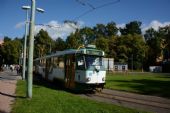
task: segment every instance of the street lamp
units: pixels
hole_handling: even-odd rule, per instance
[[[33,75],[33,57],[34,41],[34,36],[35,22],[34,24],[35,20],[35,8],[36,10],[35,6],[36,8],[35,4],[35,0],[30,0],[32,1],[31,4],[31,13],[30,22],[29,37],[29,50],[28,65],[28,72],[27,87],[27,96],[28,98],[32,98],[32,85],[33,77],[32,79]],[[37,11],[43,12],[44,10],[39,8],[38,9]]]
[[[24,45],[24,51],[23,60],[23,64],[22,77],[23,81],[25,79],[25,75],[26,61],[26,54],[27,40],[28,26],[29,25],[28,16],[28,10],[32,7],[28,6],[22,6],[22,9],[26,10],[26,19],[25,28],[25,32]],[[40,8],[36,8],[37,11],[43,13],[44,11],[44,10]]]
[[[45,10],[41,8],[36,8],[37,11],[43,13],[45,12]]]
[[[29,25],[28,18],[28,11],[30,8],[30,6],[22,6],[22,9],[26,10],[26,19],[25,28],[25,32],[24,45],[24,49],[23,60],[23,64],[22,77],[23,81],[25,78],[25,74],[26,60],[26,54],[27,40],[28,26]]]

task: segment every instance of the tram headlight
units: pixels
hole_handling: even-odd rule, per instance
[[[85,79],[87,80],[88,83],[91,79],[90,77],[89,77]]]

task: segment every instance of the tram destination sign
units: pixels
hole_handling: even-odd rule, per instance
[[[103,56],[103,52],[102,51],[90,50],[86,50],[86,54],[90,55],[94,55]]]

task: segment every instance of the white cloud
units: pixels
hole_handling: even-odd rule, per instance
[[[119,29],[120,28],[124,28],[125,27],[125,23],[121,23],[123,24],[118,24],[115,26]],[[118,33],[119,37],[121,34],[119,30]]]
[[[157,20],[154,20],[152,21],[148,24],[143,24],[141,27],[142,33],[144,34],[146,30],[149,30],[147,29],[152,28],[157,31],[159,28],[160,27],[164,27],[168,25],[170,25],[170,22],[164,22],[162,23]],[[124,23],[120,24],[117,24],[117,27],[120,28],[124,28],[126,24]],[[120,33],[119,31],[118,35]]]
[[[125,23],[121,23],[123,24],[117,24],[116,27],[119,28],[124,28],[125,27]]]
[[[76,24],[76,25],[72,23],[60,23],[57,21],[53,20],[49,22],[48,23],[40,25],[36,25],[35,30],[35,34],[36,34],[42,29],[48,32],[48,34],[52,37],[50,38],[57,39],[59,37],[63,38],[65,40],[68,35],[73,32],[76,32],[74,31],[78,28],[81,28],[84,23],[85,22],[81,22],[81,21]]]
[[[25,20],[24,22],[20,22],[15,25],[16,30],[17,29],[22,28],[25,24]]]
[[[164,22],[162,23],[156,20],[154,20],[148,25],[144,25],[143,24],[142,29],[143,34],[147,29],[152,28],[157,31],[159,28],[160,27],[164,27],[168,25],[170,25],[170,22]]]

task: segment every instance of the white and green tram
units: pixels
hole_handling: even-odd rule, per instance
[[[104,88],[106,75],[106,71],[103,64],[104,51],[98,50],[94,47],[87,47],[77,50],[75,49],[71,49],[63,51],[59,51],[53,54],[38,58],[34,60],[35,72],[36,73],[40,74],[41,76],[47,80],[54,81],[64,85],[64,87],[72,89],[82,89],[80,90],[88,89],[92,90],[99,89],[101,89],[100,90]]]

